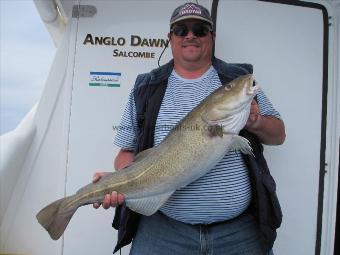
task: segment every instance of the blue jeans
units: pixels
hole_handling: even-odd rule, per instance
[[[265,255],[260,244],[260,234],[256,223],[254,217],[246,213],[232,220],[213,225],[189,225],[172,219],[159,212],[149,217],[142,216],[137,232],[130,251],[130,255],[222,255]],[[272,251],[267,255],[273,255]]]

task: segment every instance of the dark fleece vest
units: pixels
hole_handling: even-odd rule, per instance
[[[247,155],[242,155],[248,168],[251,181],[252,191],[252,201],[249,210],[255,217],[259,225],[262,236],[262,240],[263,248],[265,253],[271,249],[276,238],[276,230],[281,224],[282,218],[282,214],[279,202],[276,193],[276,185],[274,180],[270,174],[266,161],[263,155],[263,146],[255,135],[243,129],[239,134],[249,140],[255,157]],[[162,100],[165,92],[169,77],[173,69],[173,60],[165,65],[153,70],[149,73],[139,75],[136,80],[134,90],[135,103],[137,112],[137,121],[138,125],[137,140],[135,154],[154,146],[154,134],[156,121]],[[123,204],[116,208],[114,220],[112,226],[118,230],[118,240],[115,248],[114,253],[124,246],[130,243],[134,237],[138,227],[138,223],[141,215],[132,211]],[[225,84],[242,75],[252,73],[253,69],[251,64],[228,64],[214,57],[212,63],[219,76],[221,83]]]

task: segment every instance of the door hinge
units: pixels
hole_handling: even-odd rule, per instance
[[[97,12],[97,8],[95,6],[89,5],[74,5],[72,11],[72,18],[90,18],[94,16]]]

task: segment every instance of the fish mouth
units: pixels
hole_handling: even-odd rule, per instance
[[[253,95],[257,93],[260,88],[260,86],[259,86],[257,81],[253,78],[252,77],[252,82],[250,82],[254,85],[252,87],[251,85],[248,89],[247,87],[246,95],[252,96]]]

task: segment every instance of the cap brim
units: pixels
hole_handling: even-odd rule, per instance
[[[171,22],[170,21],[170,26],[173,25],[173,24],[183,20],[190,19],[196,19],[204,21],[208,23],[212,26],[213,26],[213,22],[211,20],[195,15],[187,15],[189,16],[184,16],[177,19]]]

